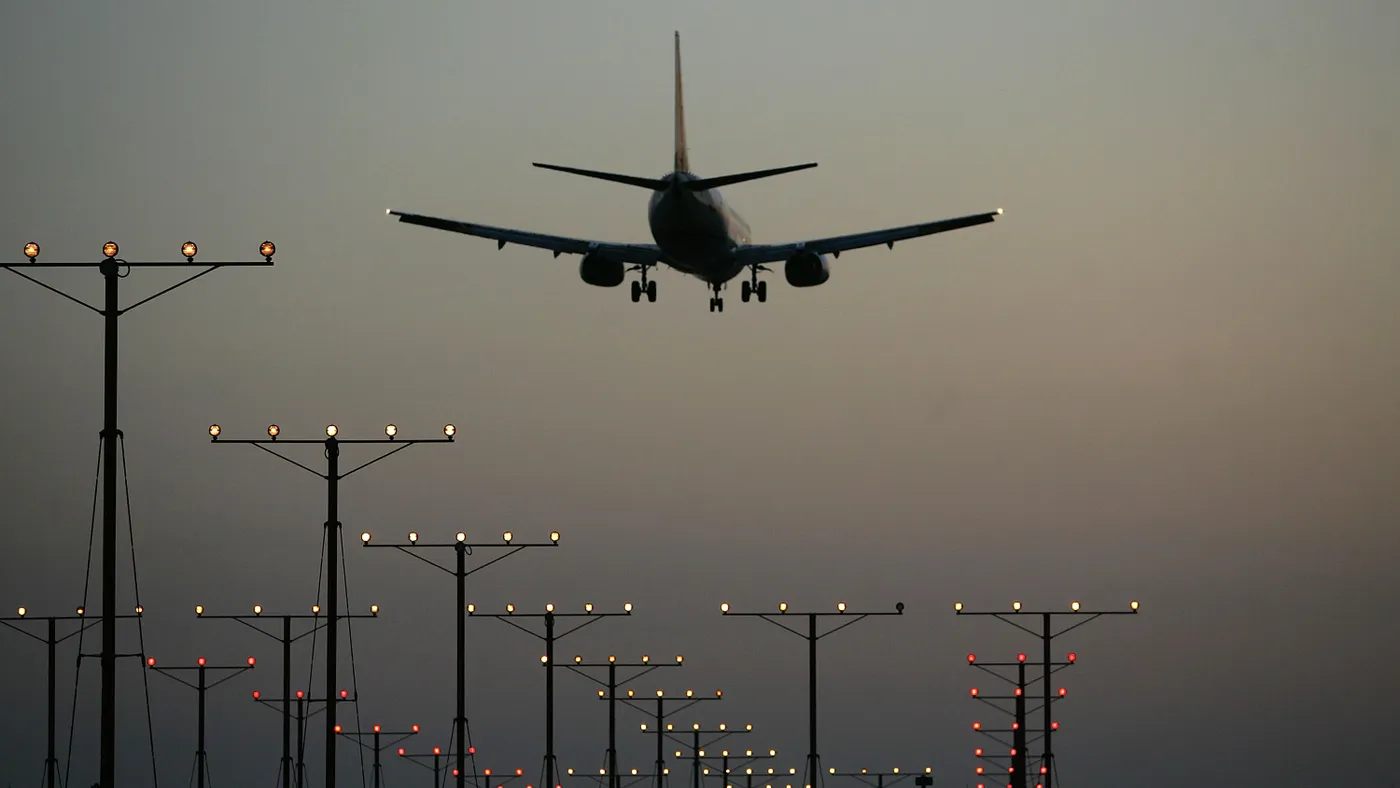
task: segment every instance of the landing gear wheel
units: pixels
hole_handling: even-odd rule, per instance
[[[759,302],[766,302],[766,281],[760,281],[753,288]]]
[[[640,300],[642,289],[640,282],[634,280],[631,284],[631,299],[634,303]]]
[[[709,302],[709,308],[712,313],[716,310],[716,299],[712,297]]]
[[[715,297],[715,302],[717,311],[723,312],[724,306],[724,302],[722,297]]]
[[[749,281],[743,281],[741,284],[741,300],[746,303],[750,301],[751,296],[753,293],[753,289]]]
[[[655,303],[657,296],[657,286],[655,281],[651,281],[645,286],[645,290],[648,301]]]

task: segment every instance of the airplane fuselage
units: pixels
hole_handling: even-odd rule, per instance
[[[697,180],[697,176],[687,172],[675,172],[664,179],[672,182],[670,188],[653,192],[648,209],[648,221],[653,238],[670,266],[714,284],[724,283],[738,275],[745,266],[737,262],[732,252],[738,247],[751,242],[749,225],[723,199],[718,189],[692,191],[680,186],[681,182]]]

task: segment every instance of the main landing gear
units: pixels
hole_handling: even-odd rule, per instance
[[[657,296],[657,287],[656,282],[648,280],[648,266],[640,266],[633,270],[639,269],[641,273],[641,277],[640,281],[634,280],[631,284],[631,300],[634,302],[639,302],[644,292],[648,301],[655,303]]]
[[[758,280],[758,272],[761,270],[765,271],[770,270],[765,267],[760,265],[754,265],[752,268],[751,280],[742,282],[741,291],[741,299],[746,303],[750,301],[751,296],[756,296],[760,303],[766,302],[766,282]]]

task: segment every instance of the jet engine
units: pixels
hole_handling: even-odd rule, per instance
[[[830,276],[829,259],[824,255],[805,250],[799,252],[786,261],[784,271],[787,282],[792,286],[797,288],[817,286],[826,283]]]
[[[625,277],[624,264],[618,261],[608,259],[595,252],[589,252],[582,257],[579,269],[580,278],[587,284],[599,287],[615,287],[621,285]]]

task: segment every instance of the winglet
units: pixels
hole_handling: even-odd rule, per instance
[[[680,49],[679,32],[675,30],[675,93],[674,97],[675,107],[675,133],[674,170],[680,172],[689,172],[688,152],[686,142],[683,100],[681,58]]]

